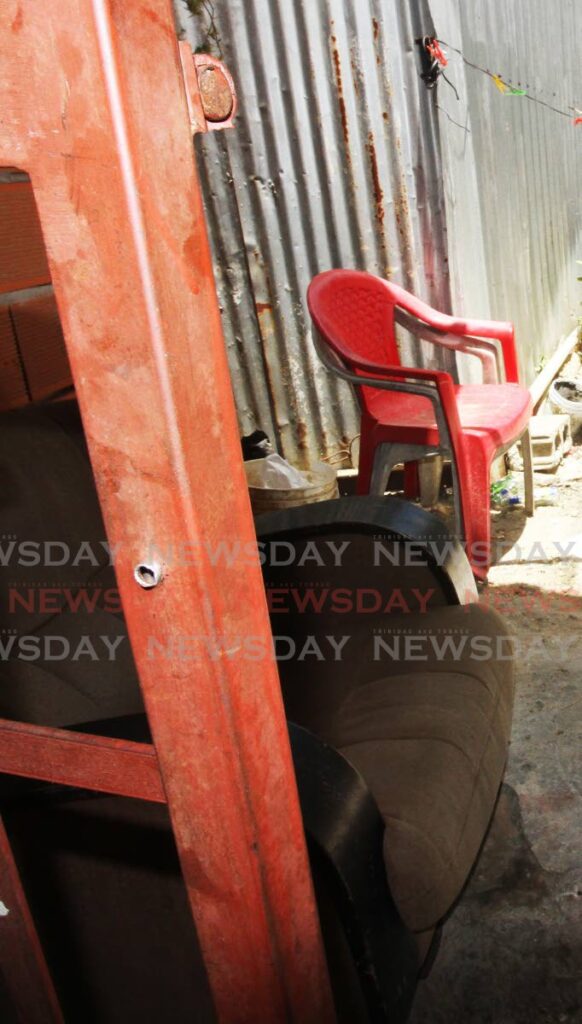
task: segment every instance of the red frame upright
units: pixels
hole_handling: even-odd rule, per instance
[[[115,546],[118,583],[154,742],[151,748],[7,722],[0,723],[0,770],[155,799],[166,798],[219,1019],[226,1022],[269,1021],[325,1022],[334,1019],[276,667],[271,656],[250,660],[246,638],[270,650],[270,631],[258,560],[249,556],[255,542],[192,142],[197,115],[196,78],[182,71],[170,0],[0,0],[0,163],[26,170],[31,178],[109,541]],[[16,998],[26,1002],[27,1024],[61,1018],[4,836],[3,857],[0,869],[13,880],[4,901],[15,915],[0,917],[0,965]],[[135,567],[147,562],[153,545],[167,554],[153,570],[157,585],[145,590],[134,577]],[[19,917],[23,952],[19,959],[8,935]],[[212,554],[226,542],[232,550],[216,565]],[[8,906],[12,893],[21,910]]]

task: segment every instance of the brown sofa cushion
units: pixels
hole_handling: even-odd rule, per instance
[[[76,402],[63,402],[34,406],[0,415],[0,536],[2,543],[0,563],[0,717],[53,726],[74,725],[143,711],[143,705],[123,616],[117,612],[116,579],[105,544],[106,537]],[[42,605],[43,593],[66,609],[59,613]],[[68,610],[63,589],[79,604],[77,611]],[[43,564],[47,555],[54,564]],[[84,637],[87,646],[78,648]]]
[[[359,624],[355,628],[368,634],[355,639],[352,656],[322,672],[322,664],[281,665],[285,691],[297,719],[343,753],[363,775],[375,798],[386,824],[384,847],[387,872],[393,896],[407,925],[416,932],[434,926],[448,912],[463,888],[487,829],[502,778],[510,731],[513,696],[513,675],[506,629],[500,617],[476,604],[430,611],[423,615],[391,616],[389,622]],[[386,654],[374,661],[370,639],[379,628],[386,646],[398,636],[415,638],[419,646],[410,648],[419,660],[408,660],[403,642],[400,647],[400,660]],[[459,645],[437,657],[431,637],[439,650],[443,643]],[[421,660],[423,644],[428,660]],[[328,679],[322,691],[321,677]]]
[[[473,637],[493,640],[507,636],[501,619],[476,605],[442,607],[447,598],[429,568],[372,567],[365,540],[352,538],[348,565],[269,570],[270,586],[281,588],[288,604],[295,584],[321,594],[321,587],[377,588],[389,596],[399,591],[414,608],[414,589],[431,596],[425,614],[332,613],[333,602],[315,614],[273,612],[273,631],[295,644],[295,656],[279,662],[287,715],[340,750],[364,776],[386,821],[385,860],[393,894],[407,924],[414,930],[427,930],[445,915],[462,889],[486,830],[501,779],[509,735],[513,690],[511,662],[495,657],[477,661],[469,648]],[[74,404],[59,404],[0,417],[0,532],[21,541],[62,541],[73,549],[87,539],[96,552],[105,535]],[[0,662],[0,715],[43,724],[69,725],[138,712],[143,708],[127,638],[113,661],[82,659],[24,661],[15,656]],[[0,623],[20,635],[42,638],[54,633],[75,643],[78,637],[126,636],[122,616],[105,611],[47,614],[7,611],[8,588],[67,585],[72,591],[116,586],[114,571],[103,555],[99,565],[69,565],[53,569],[7,564],[0,573],[4,596]],[[437,656],[430,642],[444,643],[447,637],[466,649]],[[329,638],[349,637],[337,662]],[[321,656],[304,646],[311,636],[317,639]],[[425,637],[424,649],[415,649],[410,639]]]

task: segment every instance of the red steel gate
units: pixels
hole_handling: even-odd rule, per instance
[[[182,869],[220,1021],[330,1021],[333,1014],[275,663],[269,655],[258,662],[245,659],[245,637],[269,648],[270,630],[258,560],[249,558],[255,538],[239,449],[239,439],[192,144],[192,132],[228,123],[232,104],[219,71],[199,57],[197,64],[179,48],[169,0],[0,0],[0,164],[25,170],[31,178],[109,541],[115,546],[118,583],[154,742],[151,746],[0,721],[0,771],[168,803]],[[0,965],[26,1024],[62,1019],[4,831],[0,831],[0,893],[6,912],[0,919]],[[185,641],[193,637],[218,642],[224,656],[184,657]],[[226,541],[231,555],[218,563],[207,553]],[[152,548],[175,554],[160,564],[150,561]],[[206,117],[199,96],[206,91]]]

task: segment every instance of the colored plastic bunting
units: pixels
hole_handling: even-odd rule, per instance
[[[440,46],[438,40],[434,38],[428,38],[426,44],[426,49],[429,55],[433,60],[437,61],[440,66],[443,67],[447,66],[448,61]]]
[[[526,95],[525,90],[519,89],[512,86],[507,83],[498,75],[491,75],[495,85],[503,95],[517,95],[521,96]]]

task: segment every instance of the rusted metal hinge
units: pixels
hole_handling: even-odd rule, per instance
[[[193,134],[231,127],[236,113],[237,101],[234,83],[228,70],[221,61],[207,54],[193,53],[188,42],[179,42],[179,49],[191,125]]]

